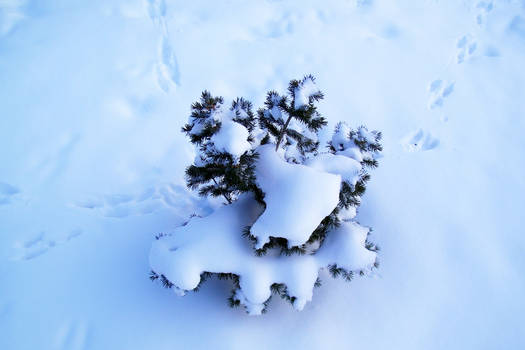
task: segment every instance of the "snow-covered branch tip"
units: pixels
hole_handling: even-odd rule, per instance
[[[318,111],[317,104],[325,96],[317,87],[314,76],[308,75],[302,79],[290,81],[287,92],[283,94],[273,91],[267,92],[265,104],[254,113],[251,101],[239,97],[226,107],[224,99],[204,90],[199,101],[192,104],[189,120],[182,130],[196,147],[196,158],[186,171],[187,186],[203,196],[222,197],[227,204],[208,216],[194,219],[173,231],[157,236],[150,251],[151,279],[182,295],[188,290],[198,290],[204,281],[212,277],[232,281],[233,287],[229,302],[231,306],[243,305],[249,314],[260,314],[266,311],[271,295],[278,295],[300,311],[312,297],[312,289],[321,284],[319,270],[326,270],[334,277],[342,277],[348,281],[358,274],[363,275],[378,266],[377,245],[369,240],[371,230],[360,225],[355,218],[370,176],[368,171],[376,167],[382,150],[380,132],[369,131],[364,125],[352,130],[345,121],[338,123],[325,150],[320,150],[319,132],[328,122]]]

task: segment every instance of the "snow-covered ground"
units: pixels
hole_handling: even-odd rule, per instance
[[[0,0],[0,349],[266,349],[270,348],[343,349],[522,349],[525,345],[525,241],[521,220],[525,206],[525,137],[525,2],[516,0],[472,1],[439,0],[217,1],[70,1]],[[256,318],[227,306],[229,282],[211,280],[198,292],[180,298],[148,280],[148,254],[154,235],[182,224],[192,213],[202,213],[202,201],[184,188],[183,170],[193,160],[193,148],[180,131],[188,116],[190,106],[204,88],[227,99],[242,95],[261,107],[267,89],[285,90],[288,81],[312,72],[325,96],[319,111],[330,121],[330,131],[339,119],[355,127],[363,123],[384,133],[384,155],[370,182],[357,219],[374,230],[372,239],[381,246],[380,267],[375,278],[357,278],[349,283],[327,278],[301,313],[275,297],[267,314]]]

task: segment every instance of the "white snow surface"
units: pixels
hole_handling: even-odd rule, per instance
[[[257,240],[256,248],[261,248],[273,237],[287,238],[289,247],[302,245],[306,242],[322,220],[332,212],[338,204],[341,179],[340,175],[335,175],[298,164],[287,163],[275,149],[275,145],[268,144],[256,148],[259,155],[256,167],[256,176],[258,185],[265,194],[264,200],[266,204],[266,209],[252,227],[250,232]]]
[[[339,154],[321,153],[316,156],[307,160],[305,165],[317,170],[333,174],[341,175],[342,180],[346,181],[354,187],[359,179],[360,172],[362,168],[360,163],[354,159]]]
[[[353,142],[349,141],[349,137],[351,130],[350,126],[346,122],[341,122],[337,124],[337,130],[335,130],[332,136],[331,141],[332,145],[337,149],[335,150],[340,150],[345,149],[351,146],[355,146]]]
[[[259,315],[264,307],[263,303],[271,296],[270,286],[274,283],[282,283],[286,284],[289,295],[296,298],[293,305],[295,309],[302,310],[307,302],[311,301],[314,285],[317,279],[319,270],[333,263],[350,271],[369,269],[375,261],[376,253],[367,250],[364,244],[369,230],[354,223],[345,223],[333,233],[320,250],[315,255],[275,256],[269,255],[261,257],[255,255],[249,240],[242,235],[242,229],[256,221],[263,209],[250,195],[243,195],[234,204],[222,207],[208,217],[191,220],[187,225],[175,230],[171,234],[154,241],[150,253],[150,267],[158,274],[162,274],[178,288],[184,290],[191,290],[198,286],[201,272],[232,273],[240,276],[240,303],[245,306],[249,314]]]
[[[234,121],[229,116],[221,119],[221,127],[217,133],[212,136],[211,140],[218,151],[230,153],[235,157],[239,157],[251,148],[251,144],[248,142],[249,132],[243,125]]]
[[[308,105],[310,101],[310,97],[318,92],[319,90],[314,81],[309,77],[301,82],[298,87],[295,88],[294,93],[295,97],[294,104],[294,108],[297,109],[303,108],[303,107]]]
[[[371,349],[524,349],[525,339],[525,238],[523,231],[525,98],[525,8],[522,0],[392,0],[262,1],[66,0],[30,1],[0,0],[0,319],[0,349],[18,350],[95,349]],[[267,315],[248,317],[242,309],[231,310],[225,300],[232,286],[225,281],[209,280],[199,291],[180,298],[148,279],[148,258],[154,234],[173,231],[193,214],[208,215],[216,206],[192,195],[184,187],[184,168],[194,160],[194,149],[180,130],[203,89],[231,100],[242,95],[261,108],[268,90],[285,91],[289,80],[312,73],[325,96],[318,111],[330,121],[320,140],[325,145],[339,119],[353,128],[362,125],[382,131],[384,150],[363,197],[356,220],[373,228],[370,239],[380,245],[378,273],[371,278],[355,278],[351,283],[332,279],[321,270],[322,287],[314,289],[312,301],[300,313],[278,298],[272,298]]]

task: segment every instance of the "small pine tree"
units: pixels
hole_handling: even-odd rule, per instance
[[[260,128],[266,132],[261,144],[274,143],[277,150],[284,149],[287,160],[297,163],[302,163],[307,156],[317,153],[319,145],[317,134],[319,130],[327,124],[327,120],[318,113],[316,103],[324,98],[323,94],[315,87],[315,78],[311,75],[307,75],[301,80],[293,80],[289,83],[287,95],[281,95],[274,91],[268,92],[265,103],[265,107],[258,110]]]
[[[225,110],[223,97],[214,97],[207,91],[203,92],[199,101],[192,104],[189,120],[182,130],[196,147],[197,153],[194,163],[186,169],[187,186],[203,196],[222,196],[230,205],[244,192],[253,192],[257,201],[266,209],[264,200],[265,194],[257,185],[256,170],[258,157],[257,148],[271,143],[276,151],[289,163],[308,165],[308,160],[319,156],[319,132],[328,122],[318,113],[317,104],[325,95],[316,87],[314,76],[308,75],[302,79],[290,81],[286,95],[271,91],[267,93],[265,104],[254,115],[251,102],[239,97]],[[316,254],[332,231],[354,218],[369,179],[368,169],[378,167],[377,156],[382,149],[380,132],[370,131],[363,125],[354,130],[345,123],[341,122],[336,125],[332,139],[328,143],[327,151],[333,159],[341,159],[333,156],[343,156],[353,159],[359,172],[357,178],[352,181],[342,180],[337,205],[329,215],[324,217],[305,243],[299,246],[289,247],[286,238],[271,236],[268,243],[253,253],[260,256],[273,249],[279,249],[281,254]],[[203,271],[200,276],[200,282],[195,290],[207,279],[213,275],[233,281],[234,287],[229,301],[231,306],[246,305],[247,301],[240,284],[240,276],[228,271],[219,274]],[[355,272],[333,262],[326,267],[333,277],[341,277],[350,282]],[[273,293],[294,304],[297,298],[290,295],[287,285],[280,281],[272,284],[270,288]],[[179,288],[161,273],[152,272],[150,279],[161,281],[166,288]],[[374,252],[379,248],[366,239],[363,249]],[[256,241],[248,226],[243,235]],[[263,303],[262,312],[266,310],[269,299]],[[314,286],[320,286],[321,282],[317,277]],[[165,235],[158,235],[157,240],[166,239]],[[378,266],[377,259],[374,266]]]

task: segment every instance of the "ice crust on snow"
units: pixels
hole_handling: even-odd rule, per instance
[[[284,238],[288,240],[289,247],[302,245],[306,242],[324,217],[328,216],[338,204],[341,180],[341,176],[314,169],[303,165],[287,163],[274,149],[274,145],[261,145],[257,150],[259,157],[256,167],[256,175],[258,184],[265,194],[266,209],[251,228],[251,234],[257,238],[256,248],[261,248],[269,242],[270,236]]]
[[[360,270],[369,268],[375,263],[376,253],[364,248],[368,229],[352,222],[345,222],[336,230],[330,233],[324,244],[315,255],[274,256],[268,255],[261,257],[254,255],[252,245],[242,234],[243,227],[252,225],[264,209],[250,194],[244,194],[231,205],[222,207],[207,217],[193,219],[190,223],[155,241],[152,245],[150,253],[150,265],[153,271],[166,277],[174,286],[176,291],[182,292],[196,288],[200,281],[200,276],[202,272],[223,273],[232,273],[239,276],[240,289],[236,291],[234,298],[246,307],[247,312],[254,315],[260,314],[264,308],[264,304],[271,296],[271,285],[275,283],[285,283],[290,297],[295,297],[293,305],[297,310],[302,310],[306,303],[312,299],[313,288],[318,276],[319,270],[333,264],[351,270]],[[296,223],[301,220],[291,220]]]

